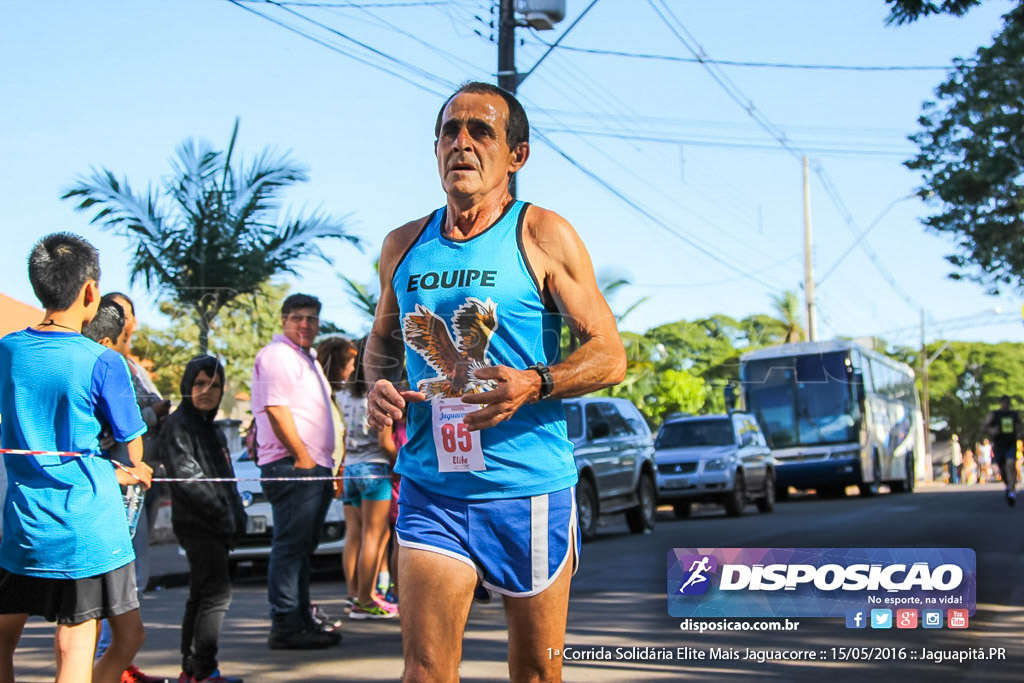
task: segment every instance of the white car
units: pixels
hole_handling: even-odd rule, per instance
[[[772,512],[775,502],[775,471],[772,453],[756,420],[748,413],[734,412],[727,415],[675,416],[668,418],[660,429],[655,442],[655,454],[659,503],[672,503],[677,518],[689,517],[692,502],[713,502],[723,504],[729,516],[741,516],[746,504],[753,501],[762,513]]]
[[[243,561],[269,558],[273,524],[273,518],[271,506],[263,493],[259,479],[261,475],[259,468],[251,458],[246,450],[242,450],[233,456],[235,476],[241,480],[237,485],[248,516],[246,536],[239,541],[235,549],[230,552],[230,561],[234,564]],[[336,555],[340,566],[340,559],[345,543],[345,524],[342,498],[334,498],[330,505],[321,534],[320,542],[315,554],[319,556]]]

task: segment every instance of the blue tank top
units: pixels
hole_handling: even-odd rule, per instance
[[[522,250],[522,222],[527,204],[516,201],[488,230],[462,241],[442,235],[446,209],[436,210],[396,268],[392,283],[399,307],[410,386],[430,395],[428,401],[408,405],[408,442],[401,449],[395,470],[425,488],[452,497],[467,499],[524,497],[557,491],[575,485],[577,478],[572,442],[568,439],[562,401],[547,400],[522,406],[509,420],[479,432],[485,469],[471,472],[440,472],[431,421],[433,412],[430,401],[489,389],[472,375],[474,369],[487,365],[502,365],[522,370],[537,362],[554,363],[559,357],[561,316],[547,307]]]

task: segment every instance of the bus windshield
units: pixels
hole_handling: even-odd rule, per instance
[[[830,353],[749,361],[744,365],[743,378],[747,393],[748,409],[757,416],[758,420],[769,437],[774,448],[795,446],[844,443],[859,440],[859,413],[853,383],[854,376],[846,352]]]

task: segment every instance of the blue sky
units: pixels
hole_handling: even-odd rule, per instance
[[[1019,296],[989,297],[979,285],[947,279],[948,240],[925,232],[918,221],[926,209],[911,195],[919,179],[900,165],[915,149],[908,141],[922,104],[945,75],[941,70],[863,71],[722,66],[715,77],[692,59],[691,47],[718,61],[854,66],[943,66],[989,42],[1011,2],[988,0],[963,18],[933,17],[905,27],[886,27],[883,0],[715,0],[600,0],[519,89],[535,130],[531,158],[519,180],[520,197],[562,213],[584,237],[598,271],[633,280],[611,302],[616,311],[649,296],[621,325],[636,332],[666,322],[724,313],[737,317],[772,310],[771,295],[799,288],[803,279],[803,204],[800,160],[753,120],[748,109],[824,171],[810,180],[817,277],[820,337],[883,335],[894,343],[918,344],[922,309],[929,338],[1024,341]],[[387,231],[444,203],[432,151],[433,117],[453,85],[468,79],[493,80],[497,61],[488,0],[340,2],[330,7],[241,3],[337,48],[333,50],[224,0],[58,2],[51,0],[0,0],[0,196],[4,209],[0,222],[0,292],[35,303],[25,276],[25,257],[37,237],[61,228],[85,235],[102,250],[103,289],[127,289],[128,241],[96,227],[59,197],[77,176],[103,165],[141,188],[166,176],[174,149],[187,136],[225,147],[236,115],[241,118],[239,149],[249,156],[270,145],[309,167],[311,181],[289,191],[288,206],[346,215],[367,246],[365,254],[343,244],[324,245],[335,266],[307,262],[293,285],[324,300],[326,318],[360,331],[366,323],[349,303],[336,271],[369,283],[372,262]],[[590,2],[568,0],[568,16],[553,32],[518,31],[517,66],[525,72]],[[135,286],[142,321],[160,324],[152,295]],[[584,50],[665,55],[675,59],[639,59]],[[863,244],[846,255],[857,233],[875,224]]]

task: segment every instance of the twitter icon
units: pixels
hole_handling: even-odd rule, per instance
[[[889,609],[871,609],[871,627],[877,629],[892,629],[892,611]]]

